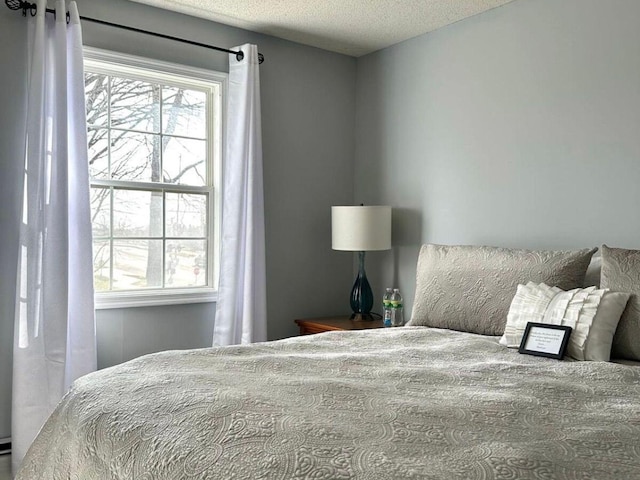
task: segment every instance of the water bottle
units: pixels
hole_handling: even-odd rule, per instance
[[[403,310],[403,300],[399,290],[397,288],[393,290],[390,301],[391,305],[391,324],[395,327],[404,325]]]
[[[387,287],[383,297],[382,303],[383,301],[383,323],[384,327],[392,327],[392,314],[391,303],[392,289]]]

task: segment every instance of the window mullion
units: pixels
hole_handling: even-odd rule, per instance
[[[110,221],[109,242],[110,254],[109,259],[110,263],[109,270],[109,291],[113,290],[114,264],[114,258],[115,254],[114,245],[114,219],[113,196],[113,188],[109,188],[109,205]]]
[[[166,265],[166,255],[167,249],[166,240],[167,242],[166,233],[166,191],[163,191],[162,225],[162,280],[162,287],[165,288],[166,286],[166,274],[167,270]]]
[[[109,291],[113,291],[114,267],[114,258],[115,254],[113,238],[114,230],[113,188],[109,186],[109,271]],[[112,179],[112,137],[111,133],[112,113],[111,107],[112,91],[112,76],[108,74],[107,79],[107,146],[108,178]]]
[[[181,185],[161,183],[145,182],[122,180],[91,179],[91,186],[98,187],[112,187],[131,190],[161,191],[165,191],[169,193],[181,193],[204,194],[208,193],[213,188],[208,186],[201,186]]]
[[[165,179],[164,174],[164,138],[163,136],[165,127],[164,124],[164,87],[159,84],[160,94],[159,117],[159,131],[157,132],[159,144],[159,156],[158,160],[159,164],[159,172],[160,180],[164,183]],[[161,268],[161,284],[163,289],[166,288],[166,260],[167,262],[166,255],[167,250],[166,239],[166,191],[162,190],[162,239]]]

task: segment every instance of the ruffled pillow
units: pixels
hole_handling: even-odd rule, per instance
[[[527,322],[532,322],[570,326],[573,330],[570,336],[566,354],[577,360],[609,361],[612,343],[616,328],[630,296],[628,293],[612,292],[607,289],[599,289],[595,286],[567,291],[541,283],[530,282],[525,285],[518,285],[516,294],[513,299],[508,313],[506,327],[500,343],[510,348],[519,348]]]

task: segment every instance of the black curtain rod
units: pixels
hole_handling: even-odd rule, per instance
[[[121,29],[137,33],[140,33],[166,39],[227,53],[235,54],[238,61],[241,61],[244,57],[243,51],[235,51],[215,46],[163,34],[128,26],[88,17],[80,16],[80,20]],[[35,16],[37,12],[37,5],[23,0],[5,0],[5,4],[12,10],[22,10],[23,16],[29,11],[31,16]],[[258,52],[258,60],[261,65],[264,60],[264,55]],[[46,8],[46,13],[56,14],[55,10]]]

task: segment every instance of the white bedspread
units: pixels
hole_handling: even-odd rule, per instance
[[[126,479],[147,480],[178,479],[362,479],[373,480],[398,479],[640,479],[640,367],[609,363],[567,362],[523,355],[498,345],[497,338],[421,327],[407,327],[356,332],[334,332],[254,345],[153,354],[79,379],[48,421],[27,455],[17,479]]]

